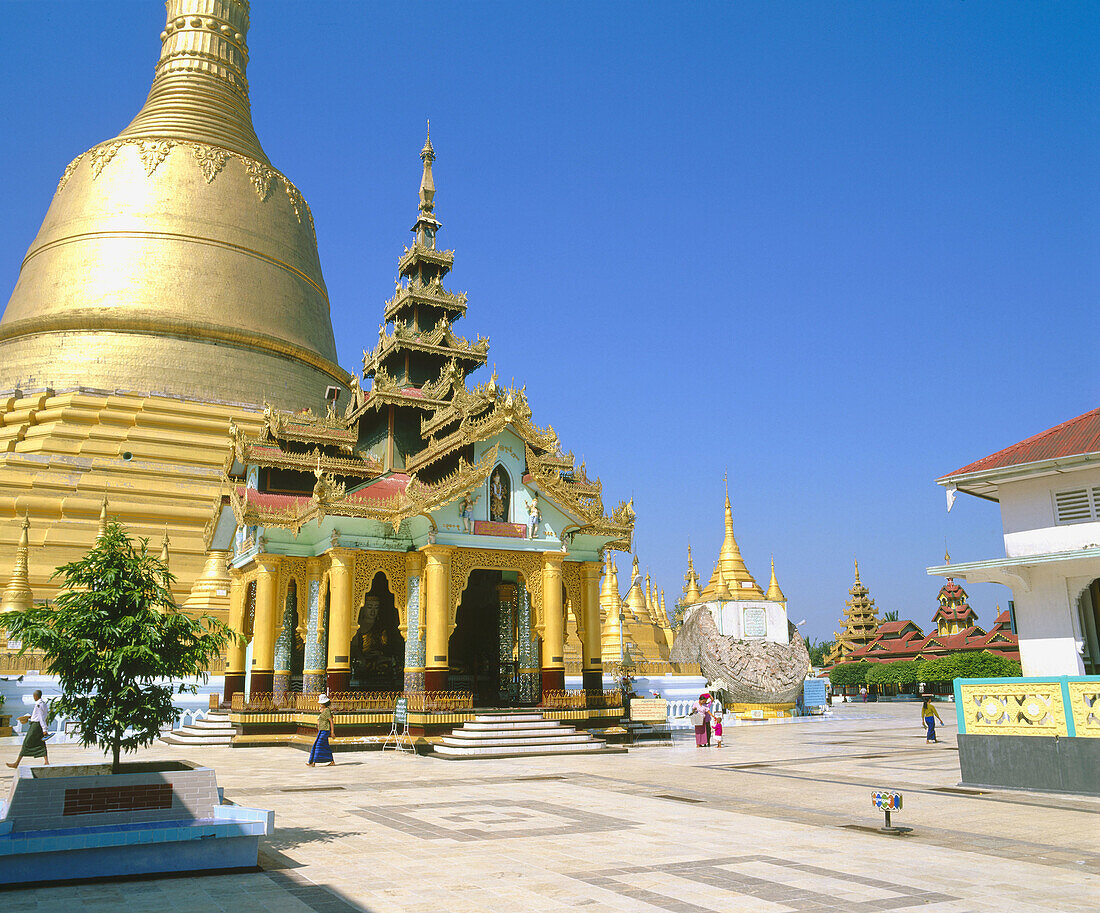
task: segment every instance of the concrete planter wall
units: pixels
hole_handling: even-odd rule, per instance
[[[20,767],[0,816],[0,884],[24,881],[58,881],[119,875],[255,868],[260,836],[274,832],[274,812],[221,804],[214,770],[184,761],[125,764],[121,773],[111,775],[109,765]]]

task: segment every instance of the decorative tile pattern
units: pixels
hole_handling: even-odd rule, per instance
[[[612,892],[637,903],[639,913],[646,909],[666,910],[670,913],[728,913],[749,898],[756,900],[753,909],[765,910],[773,906],[777,913],[869,913],[885,910],[899,910],[958,899],[951,896],[885,880],[856,875],[766,855],[749,855],[715,858],[696,861],[609,869],[570,876],[587,884]]]
[[[447,839],[455,841],[494,840],[604,832],[637,827],[637,823],[535,800],[488,799],[384,806],[354,809],[352,813],[382,825],[425,839]]]

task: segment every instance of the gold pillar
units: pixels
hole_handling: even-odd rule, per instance
[[[449,639],[451,632],[450,618],[451,614],[450,573],[453,548],[444,546],[432,545],[423,548],[425,563],[422,598],[426,606],[425,619],[426,626],[425,691],[446,690],[449,667]]]
[[[275,629],[277,617],[282,618],[276,607],[276,584],[280,558],[276,556],[263,555],[255,558],[259,571],[256,582],[256,611],[253,636],[252,669],[250,684],[250,694],[269,693],[273,690]]]
[[[351,603],[351,575],[354,562],[354,552],[346,549],[334,549],[329,552],[330,562],[329,577],[330,609],[328,623],[327,689],[329,693],[348,691],[350,679],[350,653],[352,608]]]
[[[582,667],[583,686],[586,691],[593,690],[602,691],[602,632],[601,628],[599,582],[601,571],[601,562],[584,562],[581,566],[581,589]]]
[[[231,702],[233,694],[244,691],[246,644],[244,637],[244,603],[246,588],[238,571],[231,569],[229,591],[229,627],[237,634],[242,636],[240,640],[229,644],[224,675],[223,699],[226,703]]]
[[[559,553],[545,553],[543,559],[543,587],[542,600],[543,628],[541,673],[543,694],[551,690],[563,690],[565,670],[564,663],[564,633],[565,623],[562,593],[562,564],[563,556]]]

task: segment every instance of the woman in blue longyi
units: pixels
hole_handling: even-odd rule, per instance
[[[332,730],[332,711],[330,707],[330,698],[325,694],[321,694],[318,699],[321,709],[318,719],[318,732],[307,763],[311,768],[318,762],[328,762],[328,766],[334,766],[335,762],[329,743],[330,734]]]
[[[926,728],[926,743],[936,743],[937,741],[935,724],[937,720],[943,722],[932,703],[932,699],[929,695],[924,701],[921,712],[922,720]]]

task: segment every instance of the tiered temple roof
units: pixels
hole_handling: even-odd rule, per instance
[[[999,611],[994,623],[988,632],[977,625],[977,615],[967,602],[967,593],[950,577],[938,594],[939,604],[932,620],[937,624],[937,631],[927,635],[911,620],[882,622],[872,640],[850,653],[844,661],[856,661],[863,660],[885,662],[931,658],[948,653],[984,650],[1019,661],[1018,637],[1011,629],[1010,613]]]
[[[348,405],[339,413],[333,401],[323,416],[308,410],[290,415],[265,409],[264,424],[255,436],[232,427],[233,453],[225,468],[230,482],[225,500],[240,527],[282,527],[300,531],[307,523],[329,516],[360,517],[390,524],[396,534],[403,522],[451,502],[486,481],[498,457],[495,443],[475,457],[476,445],[490,442],[507,428],[521,439],[525,454],[524,484],[552,503],[572,522],[572,532],[603,538],[611,548],[630,548],[634,516],[632,504],[623,501],[607,516],[604,512],[601,481],[589,479],[584,464],[576,465],[573,454],[563,452],[553,428],[535,426],[524,389],[499,385],[495,372],[486,383],[470,388],[465,374],[485,363],[489,340],[480,336],[473,344],[453,333],[452,324],[466,315],[468,296],[447,291],[442,282],[454,263],[454,252],[438,250],[432,166],[436,156],[429,137],[421,151],[423,167],[413,244],[399,257],[397,291],[386,304],[377,347],[364,355],[364,385],[354,376]],[[257,479],[244,478],[248,466],[260,469]],[[213,540],[216,518],[207,529],[207,543]]]
[[[874,600],[869,598],[869,592],[860,579],[858,561],[855,561],[855,580],[849,592],[851,598],[847,601],[844,615],[840,620],[844,627],[843,632],[834,632],[835,642],[834,646],[825,659],[826,665],[847,661],[852,653],[875,639],[879,626]]]

